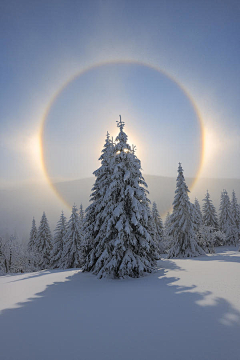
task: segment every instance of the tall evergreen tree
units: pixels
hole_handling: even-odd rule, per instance
[[[83,227],[83,232],[84,238],[82,248],[82,254],[85,259],[94,246],[95,239],[100,230],[101,224],[99,215],[103,209],[106,205],[105,199],[105,195],[111,183],[112,170],[111,166],[111,162],[114,155],[114,145],[113,141],[111,141],[109,133],[107,132],[105,143],[99,160],[101,161],[101,166],[93,173],[96,178],[92,191],[90,198],[91,203],[87,208],[85,212],[84,222]],[[86,263],[85,267],[88,268],[87,263]]]
[[[96,217],[95,238],[94,245],[91,250],[86,259],[84,269],[92,272],[100,278],[105,277],[117,278],[134,277],[142,276],[144,273],[153,271],[156,265],[157,251],[154,241],[151,236],[149,227],[151,215],[149,205],[150,202],[147,197],[147,186],[141,173],[141,164],[139,160],[136,156],[127,142],[127,134],[123,131],[124,125],[120,118],[118,125],[120,132],[116,139],[116,144],[114,148],[114,156],[107,160],[109,168],[110,178],[107,173],[102,179],[107,179],[108,185],[104,196],[99,199],[98,206],[99,211]]]
[[[79,268],[81,265],[81,254],[82,236],[79,224],[79,218],[77,208],[75,205],[72,208],[72,213],[69,220],[67,224],[67,231],[64,237],[63,244],[64,242],[63,248],[62,255],[59,267],[62,268]]]
[[[43,212],[43,213],[38,230],[37,235],[36,247],[40,260],[39,266],[42,269],[48,268],[50,265],[50,256],[52,248],[52,237],[50,229],[47,218],[45,212]]]
[[[30,253],[34,253],[36,250],[37,234],[37,229],[36,224],[34,216],[32,222],[32,227],[30,233],[30,235],[28,245],[28,250]]]
[[[160,254],[165,252],[164,245],[163,236],[164,238],[163,231],[163,223],[161,217],[157,208],[157,205],[155,201],[154,200],[152,207],[152,212],[153,228],[154,232],[153,236]]]
[[[66,218],[64,215],[63,210],[60,217],[60,218],[54,231],[53,243],[53,247],[51,253],[51,267],[54,268],[59,268],[62,256],[63,248],[64,243],[63,243],[65,235],[66,235]]]
[[[84,212],[82,204],[80,205],[79,214],[79,226],[81,230],[82,234],[83,234],[84,218]]]
[[[199,228],[203,223],[203,218],[200,205],[198,200],[199,199],[195,198],[194,207],[195,205],[196,215],[197,215],[196,218],[197,227]]]
[[[37,246],[37,229],[36,224],[34,216],[32,222],[32,227],[30,233],[29,241],[27,245],[27,256],[28,260],[27,269],[29,271],[37,270],[39,266],[40,257],[38,253]]]
[[[231,210],[231,203],[228,194],[226,190],[222,190],[224,191],[221,193],[220,206],[219,212],[220,210],[219,221],[220,229],[226,236],[226,244],[229,245],[237,245],[238,241],[238,229],[234,220]]]
[[[237,201],[236,195],[234,189],[232,193],[231,206],[231,210],[232,216],[238,230],[238,238],[240,238],[240,208]]]
[[[170,218],[171,216],[169,212],[168,212],[165,219],[164,226],[164,231],[167,231],[168,227],[169,229],[170,222]]]
[[[190,202],[190,206],[191,210],[190,215],[191,213],[191,219],[193,227],[194,232],[197,234],[199,230],[199,228],[201,224],[201,223],[198,212],[197,211],[195,204],[194,204]]]
[[[210,193],[209,195],[208,189],[205,197],[203,200],[204,204],[203,205],[203,223],[205,226],[209,226],[211,227],[216,231],[219,229],[217,215],[216,210],[210,198]]]
[[[200,205],[197,199],[195,197],[194,205],[192,202],[191,205],[191,215],[193,226],[194,231],[196,235],[197,243],[206,251],[204,247],[203,246],[202,236],[201,235],[202,231],[200,231],[200,230],[203,225],[202,215],[200,207]]]
[[[192,209],[188,194],[189,190],[186,184],[181,163],[179,163],[178,172],[177,183],[175,192],[175,196],[173,204],[173,211],[171,217],[171,223],[170,227],[169,234],[173,236],[173,243],[169,251],[168,258],[181,257],[193,257],[198,256],[204,254],[203,249],[197,244],[195,231],[191,213]]]

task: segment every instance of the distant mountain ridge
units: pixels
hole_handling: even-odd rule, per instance
[[[201,202],[204,197],[207,190],[209,191],[211,198],[218,210],[221,191],[226,188],[230,196],[234,188],[237,197],[240,202],[240,179],[222,179],[200,178],[193,187],[190,193],[190,197],[193,202],[195,197]],[[167,177],[151,175],[144,175],[145,180],[148,185],[149,196],[150,200],[156,202],[161,213],[163,215],[171,208],[175,193],[176,179],[172,177]],[[82,202],[84,207],[86,207],[89,201],[89,196],[91,192],[91,189],[94,183],[94,177],[71,181],[59,182],[54,184],[57,189],[67,203],[72,204],[75,202]],[[194,182],[194,178],[186,178],[186,182],[188,186]]]
[[[0,190],[0,234],[4,235],[6,232],[11,233],[15,232],[26,241],[28,239],[33,215],[35,217],[37,226],[38,226],[42,212],[45,211],[50,224],[51,230],[54,230],[62,209],[68,218],[70,214],[70,208],[75,202],[78,208],[81,202],[84,208],[88,207],[91,190],[94,182],[94,177],[90,178],[60,182],[54,184],[60,194],[69,205],[69,207],[64,206],[63,202],[56,196],[47,183],[43,184],[38,184],[24,185],[14,188],[4,189]],[[155,201],[162,216],[164,216],[171,208],[175,193],[176,182],[176,178],[148,175],[143,175],[148,185],[150,202]],[[199,179],[191,191],[190,196],[192,202],[196,196],[199,200],[201,205],[207,189],[208,189],[212,200],[218,212],[221,190],[226,189],[230,196],[234,188],[239,203],[240,201],[240,179]],[[185,178],[188,185],[193,182],[193,178]]]

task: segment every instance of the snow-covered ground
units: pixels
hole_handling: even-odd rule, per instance
[[[234,248],[218,248],[216,254],[190,259],[168,260],[164,259],[159,262],[159,270],[154,274],[139,279],[117,280],[97,280],[94,275],[77,270],[49,271],[0,277],[0,360],[141,360],[240,360],[240,253]]]

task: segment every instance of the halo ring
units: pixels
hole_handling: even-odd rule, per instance
[[[75,80],[84,74],[90,71],[104,66],[113,65],[137,65],[146,67],[156,71],[161,74],[165,76],[173,82],[184,94],[190,102],[193,108],[199,123],[201,135],[201,154],[198,169],[190,188],[192,190],[196,183],[202,168],[204,162],[205,152],[205,137],[203,120],[202,120],[200,112],[194,100],[190,94],[182,84],[175,78],[169,74],[165,71],[161,69],[156,66],[146,63],[138,61],[132,60],[116,60],[114,61],[105,61],[97,63],[85,68],[80,71],[76,73],[66,81],[63,84],[54,94],[47,105],[42,118],[40,126],[40,152],[42,168],[49,184],[52,189],[57,197],[69,208],[71,208],[71,206],[63,197],[59,192],[52,181],[49,175],[45,160],[44,149],[44,134],[46,122],[52,106],[57,99],[65,88],[69,85]]]

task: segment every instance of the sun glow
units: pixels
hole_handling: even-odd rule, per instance
[[[205,150],[203,175],[205,176],[209,176],[209,171],[211,171],[211,169],[212,163],[215,158],[217,154],[217,153],[221,151],[221,139],[215,131],[208,127],[205,127],[204,131],[205,143]]]
[[[41,141],[39,133],[35,133],[30,137],[29,138],[25,145],[27,153],[29,154],[30,160],[37,171],[42,174],[44,170],[42,155],[41,146]],[[39,166],[40,164],[40,168],[39,170]]]
[[[58,89],[50,101],[47,107],[43,116],[42,121],[40,133],[40,137],[41,147],[40,145],[41,159],[42,167],[49,184],[57,196],[66,204],[70,207],[70,204],[67,204],[60,193],[56,189],[49,175],[48,171],[47,166],[44,159],[44,148],[43,143],[45,124],[52,106],[64,89],[74,80],[87,72],[100,67],[115,64],[133,64],[150,68],[164,75],[176,84],[182,91],[189,100],[197,116],[198,122],[200,126],[201,132],[201,157],[199,163],[198,169],[193,182],[190,186],[192,189],[195,184],[199,176],[204,164],[205,158],[205,131],[203,121],[201,115],[197,106],[193,99],[184,87],[174,78],[168,74],[164,71],[152,65],[136,61],[128,60],[118,60],[112,61],[99,63],[91,66],[83,70],[76,74],[66,81],[60,89]],[[131,135],[128,138],[128,143],[136,145],[143,143],[140,141],[131,141],[135,139],[135,135],[132,139],[131,133],[134,133],[130,126],[126,126],[126,133]],[[131,116],[129,117],[130,114],[124,114],[124,118],[123,120],[127,119],[129,125],[131,123]],[[110,135],[116,132],[115,126],[114,128],[109,129]],[[137,156],[142,159],[141,151],[137,151]],[[101,148],[102,150],[102,143]]]

